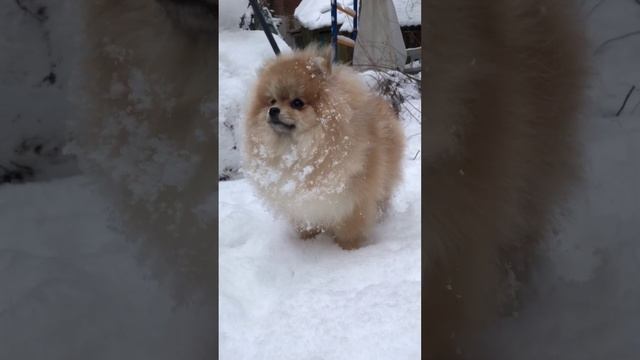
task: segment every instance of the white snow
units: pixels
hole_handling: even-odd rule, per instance
[[[248,11],[249,2],[244,0],[223,0],[218,2],[218,10],[221,15],[219,18],[219,22],[218,26],[220,30],[237,30],[241,21],[241,17],[244,13]]]
[[[256,196],[246,179],[220,183],[219,214],[219,303],[220,359],[375,359],[420,359],[420,158],[411,160],[419,147],[419,136],[410,137],[404,161],[404,181],[393,200],[390,212],[376,227],[368,245],[356,251],[344,251],[325,235],[306,241],[300,240],[287,222],[273,215]],[[420,133],[419,123],[404,117],[405,134]],[[419,99],[414,99],[414,105],[419,106]]]
[[[421,25],[421,16],[422,12],[421,7],[421,0],[393,0],[394,5],[396,10],[396,14],[398,18],[398,21],[401,26],[416,26]]]
[[[295,10],[294,15],[301,24],[308,29],[313,30],[331,26],[330,1],[302,0]],[[415,26],[421,24],[421,0],[393,0],[400,26]],[[351,17],[339,11],[338,10],[336,20],[340,31],[352,31],[353,27],[353,21]],[[344,7],[353,9],[353,0],[338,0],[337,2]]]
[[[331,26],[331,5],[330,1],[302,0],[295,10],[294,13],[295,18],[306,28],[312,30]],[[352,18],[338,11],[337,14],[337,24],[345,26],[340,28],[341,31],[351,31],[352,27]],[[353,0],[337,0],[338,4],[353,9]]]

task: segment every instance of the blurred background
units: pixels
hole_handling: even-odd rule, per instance
[[[0,359],[32,360],[43,359],[193,359],[214,358],[215,325],[213,307],[201,302],[178,302],[173,289],[160,279],[140,256],[140,247],[114,227],[111,200],[89,175],[81,172],[76,159],[65,147],[72,140],[70,123],[83,121],[78,100],[78,79],[84,75],[79,63],[85,49],[82,10],[88,2],[77,0],[1,0],[0,5],[0,339]]]

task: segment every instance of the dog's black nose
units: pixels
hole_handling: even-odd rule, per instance
[[[277,107],[271,107],[268,113],[270,117],[274,117],[278,115],[279,115],[280,111],[281,110]]]

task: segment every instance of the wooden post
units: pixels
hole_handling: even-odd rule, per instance
[[[339,4],[337,4],[337,10],[352,17],[355,17],[356,14],[354,10],[347,8],[344,7]]]
[[[346,36],[340,35],[338,35],[337,40],[338,44],[353,48],[355,47],[355,41],[352,39]]]

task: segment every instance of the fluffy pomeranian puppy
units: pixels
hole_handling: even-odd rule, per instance
[[[355,249],[362,245],[377,217],[378,209],[384,209],[400,177],[404,138],[397,116],[388,102],[370,91],[362,81],[360,75],[347,66],[331,63],[331,49],[311,46],[303,50],[281,55],[265,64],[261,70],[254,90],[244,126],[245,173],[268,204],[294,224],[302,238],[309,238],[325,231],[334,237],[336,242],[344,249]]]
[[[210,282],[215,275],[217,245],[212,239],[217,230],[217,205],[215,201],[217,188],[216,61],[217,0],[88,0],[82,3],[85,22],[85,55],[77,80],[81,85],[76,95],[84,98],[82,119],[72,125],[76,153],[86,173],[91,174],[102,184],[106,195],[114,201],[114,218],[128,237],[139,239],[141,258],[148,261],[157,275],[174,281],[177,294],[185,295],[200,289],[212,289]]]
[[[425,55],[423,60],[424,134],[423,181],[425,202],[423,226],[425,253],[423,278],[424,350],[427,359],[495,359],[478,340],[485,326],[500,313],[507,312],[516,299],[513,295],[526,273],[535,245],[553,225],[554,215],[579,175],[578,158],[573,139],[582,98],[585,60],[584,42],[576,16],[579,12],[570,0],[502,0],[486,1],[464,0],[424,0],[425,16],[423,20]]]

